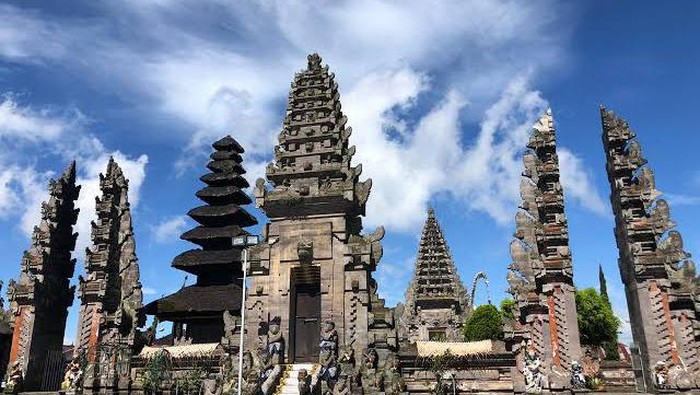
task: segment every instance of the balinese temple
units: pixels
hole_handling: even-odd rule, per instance
[[[554,120],[549,109],[534,126],[523,158],[524,166],[520,188],[522,203],[515,219],[516,225],[515,239],[511,242],[511,254],[513,259],[508,276],[509,290],[516,302],[518,311],[515,326],[509,335],[514,354],[523,346],[550,368],[547,386],[553,391],[560,391],[571,388],[572,362],[581,360],[582,354],[577,321],[571,252],[569,248],[568,226],[564,208],[564,200],[557,153]],[[527,390],[523,387],[527,384],[522,376],[515,376],[514,381],[515,391]],[[526,352],[519,352],[519,364],[523,364]]]
[[[437,220],[433,209],[429,209],[420,240],[416,264],[411,282],[406,293],[406,304],[403,312],[402,323],[407,337],[410,342],[420,340],[459,341],[463,340],[462,327],[465,321],[469,307],[467,294],[453,261],[441,228]]]
[[[700,387],[700,325],[698,289],[695,267],[688,253],[684,251],[682,238],[670,216],[669,204],[663,199],[659,199],[661,192],[656,190],[653,170],[648,167],[635,134],[626,122],[610,111],[601,106],[603,141],[607,161],[606,168],[611,189],[610,199],[615,217],[615,236],[619,252],[619,267],[626,294],[633,338],[640,355],[645,385],[649,392],[655,389],[654,378],[661,374],[667,375],[666,387],[677,390],[688,390]]]
[[[135,343],[137,329],[145,324],[145,317],[142,311],[142,294],[128,194],[128,182],[118,164],[110,157],[106,173],[99,176],[101,196],[96,198],[95,203],[97,220],[91,223],[92,247],[86,249],[85,266],[85,277],[80,276],[78,292],[81,303],[78,324],[78,336],[75,349],[75,355],[85,354],[89,366],[85,373],[84,384],[84,392],[97,391],[101,388],[111,390],[128,381],[128,370],[126,378],[118,376],[114,359],[107,356],[121,354],[120,358],[128,360]]]
[[[338,358],[338,350],[352,350],[358,358],[371,347],[382,359],[397,347],[397,337],[392,313],[377,294],[377,282],[372,276],[382,255],[380,240],[384,234],[382,227],[370,235],[362,235],[362,221],[372,181],[359,182],[362,166],[350,165],[356,148],[348,143],[352,129],[346,126],[347,119],[342,113],[337,84],[318,54],[308,55],[308,67],[294,75],[286,113],[273,162],[266,167],[267,183],[261,179],[257,181],[255,189],[256,203],[271,221],[263,226],[264,241],[254,253],[251,269],[252,283],[249,289],[246,317],[247,344],[251,347],[265,346],[270,334],[266,329],[274,326],[284,338],[283,362],[287,363],[314,362],[328,365]],[[323,338],[333,344],[321,350],[320,342]]]
[[[258,223],[242,206],[250,204],[251,200],[242,189],[250,186],[243,176],[245,171],[241,164],[244,150],[233,137],[227,136],[212,144],[215,151],[210,155],[211,161],[206,165],[210,172],[199,179],[207,185],[195,193],[205,204],[189,211],[188,215],[200,225],[182,234],[180,238],[200,246],[180,254],[172,262],[173,267],[197,276],[196,284],[184,287],[175,293],[150,303],[144,308],[147,314],[156,316],[159,320],[173,322],[173,339],[178,344],[195,343],[218,343],[224,334],[223,312],[227,311],[239,317],[241,308],[242,255],[240,247],[233,247],[232,237],[249,234],[244,228]]]
[[[46,391],[58,389],[61,378],[63,344],[68,308],[72,305],[75,288],[69,285],[74,272],[76,260],[70,256],[75,247],[77,233],[73,233],[73,227],[77,220],[79,210],[74,207],[80,191],[80,186],[76,185],[76,167],[74,161],[59,179],[49,181],[49,199],[41,205],[41,222],[33,230],[30,248],[24,252],[21,262],[21,270],[17,284],[11,283],[8,289],[14,322],[14,329],[7,377],[10,386],[21,382],[21,391]]]

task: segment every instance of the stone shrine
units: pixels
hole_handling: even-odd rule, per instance
[[[402,327],[406,333],[402,333],[411,343],[418,340],[459,341],[463,340],[462,327],[465,321],[469,307],[469,303],[466,291],[455,267],[441,228],[435,216],[434,210],[429,209],[419,244],[418,255],[413,277],[406,293],[406,304],[403,312],[400,316]],[[477,283],[475,277],[474,290]]]
[[[377,284],[372,275],[382,255],[381,240],[384,234],[383,227],[366,236],[361,234],[362,226],[361,220],[370,191],[371,179],[360,183],[361,165],[352,167],[350,162],[356,148],[348,144],[352,129],[346,126],[347,119],[342,113],[337,84],[317,54],[309,55],[307,68],[295,75],[278,144],[275,148],[274,162],[267,166],[266,174],[269,185],[261,179],[256,182],[255,193],[256,203],[271,221],[263,226],[263,243],[253,251],[250,273],[253,281],[248,289],[245,326],[248,347],[265,346],[272,321],[278,322],[284,343],[283,362],[318,362],[320,358],[334,358],[338,349],[352,349],[357,356],[370,352],[377,352],[382,360],[398,346],[392,310],[386,308],[377,294]],[[324,355],[321,344],[322,334],[330,325],[337,334],[336,344]]]
[[[229,135],[212,144],[215,152],[210,155],[211,160],[206,167],[211,171],[200,178],[206,185],[195,194],[206,204],[188,211],[188,215],[200,225],[182,234],[181,238],[201,247],[184,252],[173,259],[172,266],[198,277],[194,285],[184,287],[177,292],[152,302],[145,307],[145,313],[157,316],[159,320],[173,322],[172,343],[183,344],[218,343],[224,335],[224,312],[230,312],[229,317],[240,317],[241,303],[241,283],[242,279],[241,248],[233,247],[231,241],[234,236],[250,234],[243,228],[257,224],[257,220],[242,207],[253,202],[243,190],[250,185],[242,175],[246,173],[242,165],[244,149]]]

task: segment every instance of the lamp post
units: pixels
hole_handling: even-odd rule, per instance
[[[242,247],[243,257],[243,275],[242,288],[241,316],[239,351],[238,378],[238,395],[242,395],[242,369],[243,357],[244,335],[245,315],[246,285],[248,265],[248,252],[247,247],[257,245],[259,240],[257,235],[240,235],[232,238],[232,245],[235,247]]]

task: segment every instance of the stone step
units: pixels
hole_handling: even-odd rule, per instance
[[[275,393],[278,395],[294,395],[299,394],[298,385],[298,378],[300,370],[305,370],[311,375],[316,369],[316,365],[311,363],[300,363],[298,364],[294,364],[286,365],[284,370],[283,377]]]

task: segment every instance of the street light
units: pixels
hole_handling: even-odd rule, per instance
[[[241,313],[241,323],[240,332],[239,353],[238,376],[238,395],[242,395],[242,370],[243,356],[244,336],[245,314],[246,288],[246,284],[248,265],[248,252],[247,247],[257,245],[259,241],[258,235],[240,235],[232,238],[232,243],[233,247],[238,247],[242,248],[243,256],[243,273],[242,290]]]

